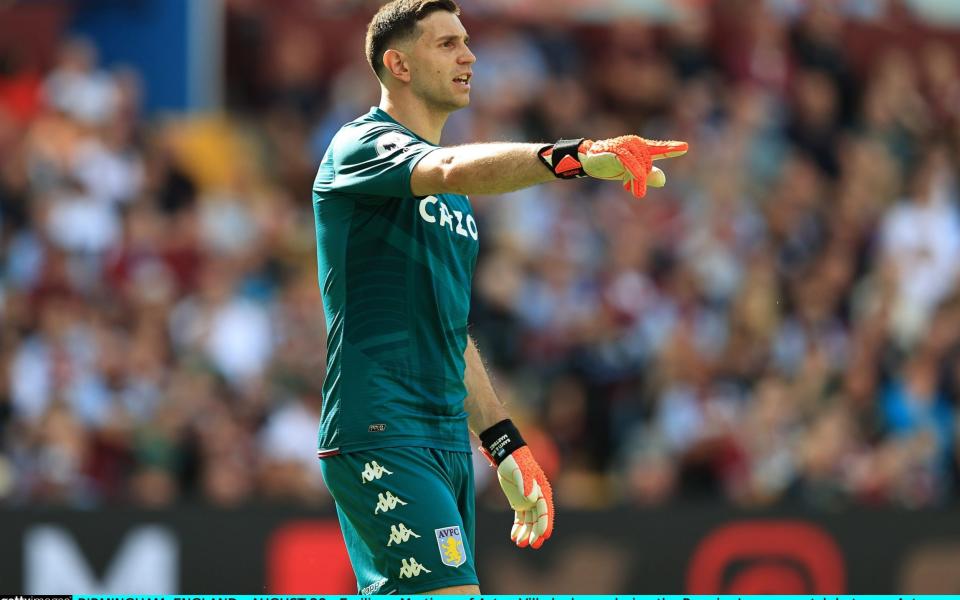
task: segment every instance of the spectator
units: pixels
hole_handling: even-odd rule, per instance
[[[531,28],[522,23],[530,4],[471,2],[496,21],[469,26],[475,38],[474,106],[449,124],[447,142],[618,135],[625,131],[690,140],[690,154],[669,173],[670,185],[638,203],[597,182],[549,185],[503,198],[471,198],[483,240],[471,313],[472,333],[493,365],[497,385],[527,422],[525,432],[558,488],[557,502],[586,509],[624,503],[651,506],[694,497],[760,507],[794,499],[816,507],[883,503],[916,507],[957,501],[960,448],[956,418],[960,387],[960,294],[957,156],[960,128],[955,44],[929,40],[911,49],[884,29],[882,47],[871,46],[871,31],[895,26],[887,10],[908,10],[896,3],[767,1],[683,4],[683,19],[671,25],[623,18],[607,28],[563,18]],[[303,196],[336,124],[363,112],[376,98],[365,64],[346,61],[308,19],[335,11],[345,32],[370,2],[326,2],[304,9],[290,37],[253,1],[228,2],[233,54],[227,56],[234,113],[156,119],[142,113],[140,75],[131,69],[105,72],[89,42],[68,39],[48,68],[0,59],[0,502],[162,507],[194,500],[235,507],[259,498],[321,506],[330,500],[318,475],[313,448],[325,361],[325,330],[316,273],[313,222]],[[581,16],[568,2],[558,14]]]

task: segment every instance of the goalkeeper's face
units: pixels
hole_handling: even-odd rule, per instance
[[[473,62],[477,60],[467,45],[469,37],[458,17],[452,13],[444,11],[436,11],[418,23],[421,34],[410,50],[410,83],[413,93],[430,106],[439,110],[451,112],[469,105]]]

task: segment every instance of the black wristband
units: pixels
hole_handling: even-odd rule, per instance
[[[479,434],[482,446],[490,455],[494,461],[498,465],[508,456],[517,449],[527,445],[510,419],[505,419],[492,426]]]
[[[578,139],[562,139],[551,145],[545,146],[538,151],[538,157],[557,178],[564,179],[580,178],[586,176],[579,159],[579,148],[585,138]]]

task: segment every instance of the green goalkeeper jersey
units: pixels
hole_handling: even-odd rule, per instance
[[[324,155],[313,188],[319,279],[328,334],[327,367],[318,440],[320,456],[383,447],[416,446],[469,452],[465,410],[464,359],[472,278],[478,250],[478,231],[467,196],[444,194],[415,198],[411,191],[411,174],[419,159],[437,148],[393,120],[385,111],[376,108],[340,129]]]

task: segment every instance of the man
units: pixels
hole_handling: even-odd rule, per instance
[[[510,536],[518,546],[538,548],[553,532],[553,502],[549,483],[496,396],[467,327],[471,283],[480,237],[467,194],[498,194],[561,178],[588,176],[617,180],[636,196],[644,195],[646,184],[663,185],[664,175],[650,160],[684,153],[686,143],[649,141],[633,136],[598,142],[570,140],[552,144],[479,144],[448,148],[438,147],[447,115],[469,104],[473,55],[454,0],[395,0],[380,8],[368,26],[365,54],[382,86],[381,105],[340,129],[324,156],[313,188],[320,282],[328,333],[328,361],[318,445],[322,471],[334,501],[361,594],[479,594],[474,561],[474,491],[468,429],[476,432],[516,516]]]

